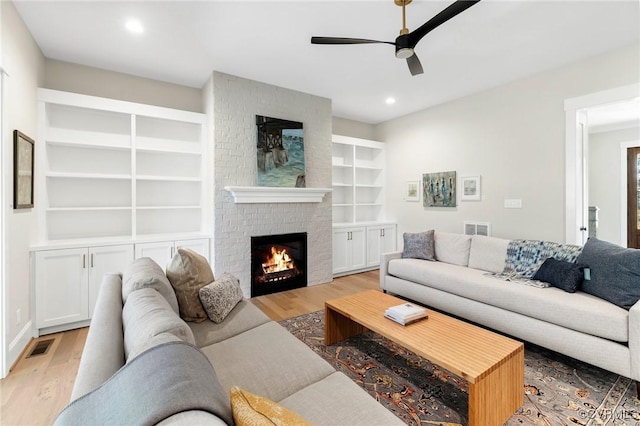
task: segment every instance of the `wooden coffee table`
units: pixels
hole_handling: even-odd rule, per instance
[[[384,312],[388,307],[400,304],[405,301],[376,290],[375,289],[325,302],[325,344],[329,345],[366,331],[371,330],[385,337],[459,376],[469,382],[469,426],[502,425],[524,403],[524,345],[514,340],[434,311],[428,310],[429,318],[406,326],[398,324],[384,317]]]

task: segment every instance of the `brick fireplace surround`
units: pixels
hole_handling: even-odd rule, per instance
[[[307,275],[308,285],[330,282],[332,278],[332,207],[331,193],[327,193],[319,203],[257,203],[237,204],[224,186],[256,186],[256,139],[255,116],[260,115],[303,122],[304,134],[306,173],[306,184],[308,188],[331,188],[332,126],[331,100],[218,72],[214,72],[206,87],[206,103],[207,115],[212,118],[213,137],[214,189],[214,204],[212,260],[216,276],[228,271],[239,278],[245,297],[250,297],[251,263],[251,236],[307,232]]]

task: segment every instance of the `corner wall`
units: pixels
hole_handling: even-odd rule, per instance
[[[44,76],[44,57],[11,1],[1,1],[0,6],[2,10],[1,24],[2,56],[2,67],[7,74],[3,82],[4,99],[3,103],[2,156],[2,203],[4,219],[2,234],[4,249],[4,272],[2,318],[3,359],[2,378],[7,374],[8,370],[17,359],[32,337],[32,287],[30,281],[30,272],[29,249],[35,238],[36,216],[33,209],[13,210],[13,130],[17,129],[35,139],[37,132],[37,88],[42,84]],[[41,159],[35,158],[35,167]]]
[[[619,50],[543,73],[377,125],[375,139],[387,142],[387,218],[398,222],[399,247],[402,247],[402,234],[433,228],[443,231],[462,233],[464,220],[491,222],[493,236],[511,239],[524,238],[564,241],[565,187],[565,123],[564,100],[570,98],[639,82],[640,50],[636,44]],[[404,203],[402,196],[407,181],[421,179],[423,173],[456,170],[458,181],[464,176],[481,176],[482,201],[459,201],[456,208],[424,208],[421,203]],[[522,199],[522,209],[504,209],[504,199]]]
[[[255,115],[261,115],[303,122],[306,176],[306,187],[331,188],[332,129],[331,100],[218,72],[214,72],[206,87],[205,102],[208,117],[213,111],[214,175],[214,238],[212,258],[216,277],[227,271],[238,277],[245,296],[250,296],[250,236],[300,232],[308,232],[308,285],[330,282],[332,278],[332,198],[329,192],[320,203],[235,204],[232,195],[225,190],[224,186],[255,186],[257,181],[256,138]]]

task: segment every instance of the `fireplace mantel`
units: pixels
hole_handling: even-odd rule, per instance
[[[327,192],[331,192],[332,188],[306,188],[284,187],[258,187],[236,186],[226,186],[225,189],[233,195],[235,203],[320,203]]]

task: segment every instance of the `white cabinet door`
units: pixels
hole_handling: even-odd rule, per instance
[[[88,276],[88,250],[84,248],[76,248],[74,249],[39,251],[35,255],[36,310],[36,325],[38,329],[85,320],[89,319]]]
[[[366,267],[366,257],[365,246],[366,236],[364,227],[351,227],[349,228],[337,228],[333,230],[333,273],[337,274]]]
[[[92,318],[95,304],[100,287],[104,274],[109,273],[123,273],[126,268],[134,259],[134,254],[133,245],[130,244],[126,245],[120,245],[96,247],[89,248],[89,287],[89,317]]]
[[[163,242],[156,242],[135,244],[135,258],[148,257],[155,261],[163,270],[165,270],[174,253],[174,241],[165,241]]]
[[[180,240],[175,242],[176,249],[182,247],[189,249],[203,256],[211,263],[209,256],[209,239],[199,239],[195,240]]]
[[[367,266],[372,267],[379,266],[381,254],[389,252],[395,251],[395,243],[396,239],[395,232],[395,225],[391,224],[389,225],[379,225],[367,227]]]

